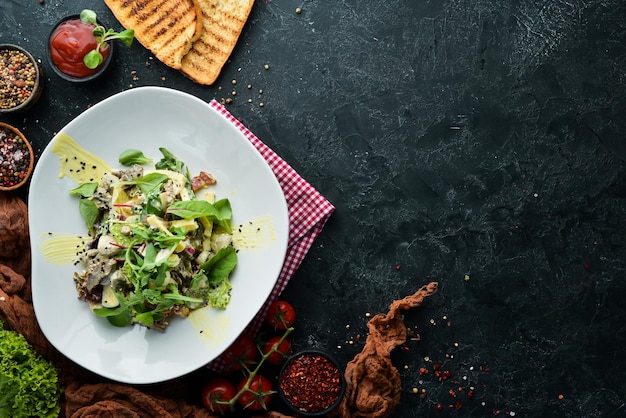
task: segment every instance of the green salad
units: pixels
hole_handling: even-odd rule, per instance
[[[154,170],[146,167],[153,162],[139,150],[128,150],[121,154],[119,160],[126,168],[106,173],[97,181],[80,184],[69,192],[78,198],[79,210],[89,232],[89,237],[78,253],[78,263],[85,268],[73,275],[79,298],[89,303],[95,315],[107,318],[111,324],[122,327],[137,324],[163,331],[174,316],[187,317],[191,311],[206,306],[224,309],[230,301],[232,288],[229,278],[237,263],[237,253],[232,245],[231,206],[228,199],[215,200],[215,194],[209,190],[217,181],[208,173],[203,171],[192,177],[185,164],[165,148],[160,148],[163,157],[154,164]]]
[[[10,330],[5,330],[2,322],[0,320],[0,418],[10,418],[47,417],[58,418],[60,411],[60,399],[62,392],[59,380],[59,370],[51,363],[47,361],[38,354],[22,335]]]

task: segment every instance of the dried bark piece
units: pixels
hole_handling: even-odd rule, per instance
[[[393,302],[387,314],[379,314],[373,317],[367,324],[369,333],[363,350],[348,363],[345,373],[347,384],[346,392],[343,401],[333,415],[337,416],[359,418],[357,417],[380,418],[390,416],[400,399],[401,385],[399,372],[391,362],[390,356],[393,349],[405,342],[407,337],[407,330],[403,322],[401,311],[421,306],[425,298],[437,292],[438,283],[432,282],[421,288],[414,294]]]

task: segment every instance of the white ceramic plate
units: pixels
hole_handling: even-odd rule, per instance
[[[92,313],[85,302],[78,300],[73,280],[74,264],[62,265],[48,261],[40,247],[52,234],[65,233],[83,235],[87,232],[78,211],[77,200],[67,192],[77,184],[68,178],[59,178],[60,158],[50,150],[54,139],[43,152],[33,174],[29,195],[30,232],[33,258],[32,271],[33,304],[40,327],[47,338],[59,351],[78,364],[104,377],[121,382],[138,384],[161,382],[181,376],[202,367],[220,355],[239,335],[262,307],[274,287],[285,257],[288,235],[288,213],[283,193],[271,169],[253,146],[236,127],[205,102],[193,96],[174,90],[156,87],[142,87],[119,93],[95,105],[77,117],[60,131],[70,136],[84,148],[116,168],[119,154],[129,148],[139,149],[156,160],[161,158],[158,147],[165,147],[187,164],[193,176],[201,170],[211,172],[218,181],[215,191],[217,198],[229,198],[233,211],[233,226],[261,220],[274,230],[274,238],[255,247],[239,251],[238,265],[231,276],[232,299],[226,310],[205,308],[187,319],[174,319],[163,334],[140,326],[117,328]]]

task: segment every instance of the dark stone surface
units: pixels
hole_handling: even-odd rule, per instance
[[[328,2],[257,1],[237,48],[214,87],[200,86],[160,64],[140,44],[121,49],[109,79],[87,86],[72,85],[54,76],[44,58],[47,33],[58,18],[90,6],[107,22],[116,22],[101,1],[3,0],[0,4],[0,42],[18,43],[43,60],[47,86],[38,106],[22,116],[0,118],[21,128],[40,153],[56,131],[92,104],[131,86],[158,85],[182,89],[206,100],[232,98],[228,109],[332,201],[337,209],[283,296],[299,310],[294,345],[324,347],[345,363],[357,353],[365,340],[367,313],[385,312],[392,300],[411,294],[431,279],[440,282],[440,291],[422,307],[406,314],[406,322],[422,339],[410,341],[392,357],[402,376],[402,400],[395,417],[430,416],[618,417],[626,415],[625,350],[626,338],[626,140],[626,5],[622,0],[588,1],[487,1],[347,0]],[[433,367],[438,361],[451,378],[437,377]],[[430,374],[420,375],[419,367],[426,367]]]

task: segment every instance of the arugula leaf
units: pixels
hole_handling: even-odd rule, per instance
[[[163,158],[155,164],[155,169],[177,171],[175,172],[183,173],[183,169],[184,163],[180,160],[173,154],[165,148],[159,148],[160,152],[163,154]]]
[[[154,310],[149,312],[141,313],[136,314],[135,319],[136,321],[141,323],[146,326],[149,327],[153,326],[155,321],[155,314]]]
[[[132,322],[132,313],[131,308],[133,304],[125,298],[124,294],[116,292],[116,296],[120,304],[114,308],[97,308],[92,311],[100,317],[105,317],[111,324],[117,327],[124,327],[130,325]]]
[[[122,152],[118,159],[121,164],[126,166],[130,166],[134,164],[142,165],[151,163],[154,160],[145,156],[142,151],[134,149],[130,149]]]
[[[106,317],[109,322],[114,326],[119,327],[126,327],[132,323],[132,314],[130,309],[125,309],[120,312],[114,315],[107,315]],[[107,308],[102,308],[105,309]]]

